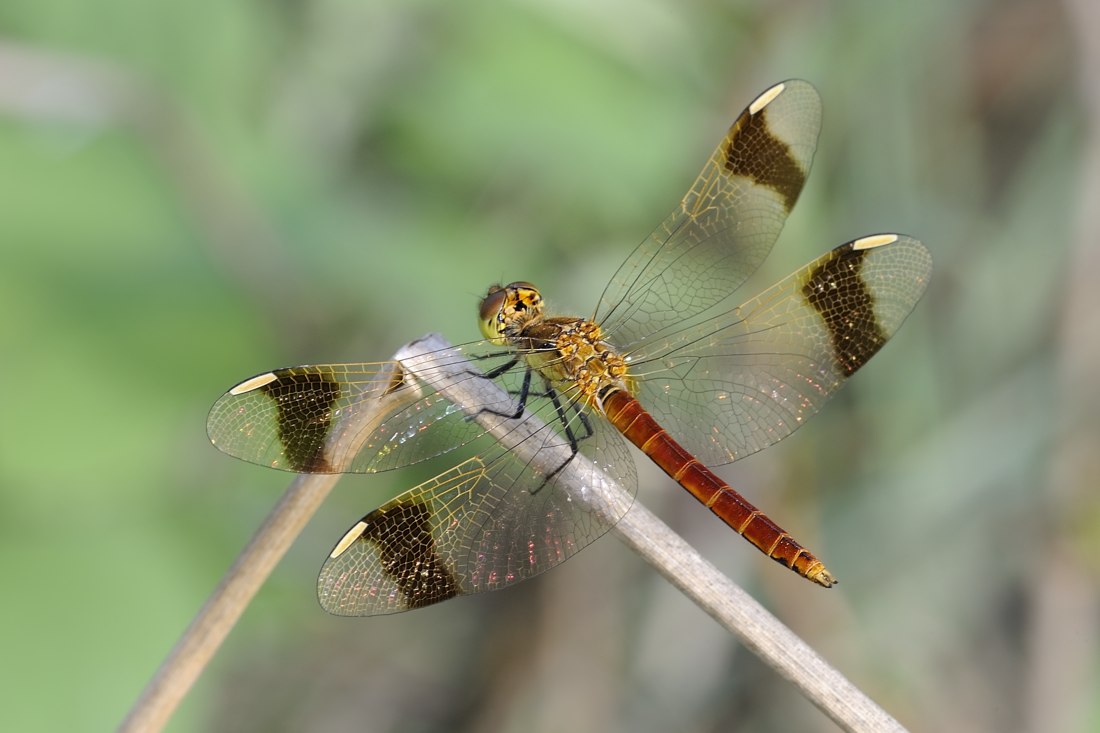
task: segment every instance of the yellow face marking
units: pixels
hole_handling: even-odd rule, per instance
[[[241,383],[229,390],[229,394],[234,395],[238,395],[246,393],[262,387],[277,379],[276,375],[272,372],[256,376]]]
[[[748,109],[750,114],[754,115],[758,113],[785,90],[785,84],[781,83],[772,87],[761,94],[749,105]]]
[[[515,335],[526,325],[536,319],[541,317],[543,304],[541,295],[537,288],[529,283],[520,281],[506,286],[492,285],[479,307],[479,325],[483,336],[496,345],[506,345],[509,335]]]
[[[852,250],[862,250],[869,249],[893,243],[898,240],[898,236],[893,234],[881,234],[864,237],[854,241],[852,244]]]
[[[367,525],[364,521],[360,521],[350,530],[349,530],[337,544],[330,554],[330,558],[335,559],[345,552],[363,533]]]

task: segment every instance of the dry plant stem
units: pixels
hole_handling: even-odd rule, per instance
[[[799,691],[845,730],[865,732],[902,731],[906,729],[818,655],[808,645],[711,564],[640,503],[635,501],[622,519],[611,530],[708,614],[743,641],[751,651],[795,685]],[[424,355],[402,361],[413,372],[431,367],[435,375],[449,370],[450,375],[434,377],[431,385],[458,405],[498,404],[505,395],[485,393],[499,388],[488,380],[464,379],[474,367],[456,363],[450,355],[436,362],[432,357],[450,346],[440,336],[432,335],[407,347],[424,350]],[[631,500],[611,479],[582,487],[568,483],[574,464],[588,460],[579,454],[558,476],[578,500],[587,502],[597,510]],[[468,409],[498,440],[520,453],[540,443],[526,439],[537,427],[535,418],[529,418],[518,429],[508,421]],[[572,473],[592,477],[595,471],[585,466]],[[549,459],[549,467],[561,466],[560,456]],[[540,454],[523,455],[527,461],[540,461]],[[807,584],[806,593],[823,592]],[[600,496],[585,496],[595,490]]]
[[[146,687],[118,730],[135,733],[161,730],[236,623],[253,597],[339,478],[335,475],[298,475],[200,610]]]
[[[188,627],[141,694],[118,730],[128,733],[144,733],[161,730],[229,633],[261,586],[319,507],[339,478],[339,474],[317,475],[302,474],[297,476]],[[379,399],[377,409],[361,416],[358,428],[343,432],[348,438],[347,455],[355,455],[355,441],[362,441],[371,430],[402,399],[396,396]]]
[[[905,731],[903,727],[822,659],[810,647],[701,556],[641,504],[636,501],[612,531],[712,617],[728,629],[846,731]],[[183,635],[120,727],[122,731],[156,731],[162,728],[262,584],[338,479],[338,475],[299,475]],[[440,362],[432,360],[450,345],[435,334],[405,347],[396,357],[413,374],[430,367],[436,376],[431,385],[459,405],[477,405],[502,399],[500,393],[486,397],[486,391],[499,388],[488,380],[466,378],[474,366],[453,360],[453,351]],[[576,498],[590,504],[596,511],[607,510],[631,499],[609,476],[606,481],[569,482],[570,475],[593,477],[592,466],[579,466],[585,459],[579,455],[559,476]],[[527,439],[539,426],[533,417],[517,427],[510,421],[490,415],[477,415],[476,407],[466,410],[511,449],[522,453],[538,443]],[[378,409],[363,417],[363,428],[342,431],[353,440],[363,440],[371,426],[409,395],[398,394],[378,401]],[[353,441],[336,455],[355,455]],[[526,460],[548,460],[543,454],[532,453]],[[550,466],[561,466],[560,456],[549,457]]]
[[[806,697],[844,730],[866,732],[906,731],[904,727],[815,652],[810,646],[772,615],[745,591],[719,571],[643,505],[635,503],[629,513],[611,530],[626,544],[638,553],[698,606],[736,636],[756,655],[794,685]],[[815,587],[807,585],[807,593],[821,593]]]

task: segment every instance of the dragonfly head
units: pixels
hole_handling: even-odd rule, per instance
[[[510,337],[517,336],[529,322],[541,316],[543,304],[542,296],[536,287],[530,283],[519,281],[506,286],[494,285],[489,288],[486,296],[482,299],[479,310],[479,326],[484,337],[497,345],[506,345]]]

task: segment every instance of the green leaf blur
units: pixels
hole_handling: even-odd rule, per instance
[[[226,388],[254,373],[300,363],[380,360],[429,330],[459,342],[475,339],[477,299],[491,281],[532,280],[560,312],[588,315],[617,264],[671,210],[734,115],[763,88],[788,76],[810,79],[825,99],[824,131],[808,186],[773,254],[738,301],[844,240],[879,231],[902,231],[925,241],[937,261],[930,291],[897,336],[816,419],[790,439],[721,473],[822,558],[842,583],[826,592],[767,562],[651,467],[640,465],[642,499],[912,730],[1100,730],[1097,459],[1100,395],[1096,288],[1100,19],[1087,0],[928,2],[483,2],[145,3],[135,0],[53,3],[8,0],[0,10],[0,409],[0,574],[5,582],[0,640],[0,729],[101,731],[116,725],[287,483],[289,476],[227,459],[206,442],[205,411]],[[362,514],[426,476],[419,469],[344,480],[272,577],[171,723],[169,731],[833,730],[832,724],[613,539],[605,539],[556,571],[514,589],[389,618],[348,621],[326,617],[314,601],[315,572],[334,541]]]

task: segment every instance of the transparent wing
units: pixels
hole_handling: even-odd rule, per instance
[[[340,540],[321,569],[318,581],[318,598],[324,609],[336,615],[361,616],[392,613],[425,606],[457,596],[502,588],[534,576],[560,564],[607,531],[628,510],[636,488],[635,467],[624,440],[604,421],[564,406],[564,421],[549,400],[540,400],[535,420],[548,422],[520,438],[529,416],[525,416],[501,443],[422,484],[365,516]],[[580,451],[571,459],[574,442]]]
[[[510,352],[494,352],[485,342],[450,348],[437,357],[440,369],[419,371],[411,381],[397,362],[316,365],[280,369],[253,377],[232,388],[213,405],[206,424],[211,442],[223,452],[249,462],[300,473],[370,473],[412,464],[465,444],[486,432],[468,414],[438,393],[432,386],[435,374],[450,364],[469,361],[488,373],[516,363],[497,377],[507,391],[517,392],[526,367]],[[400,392],[407,393],[407,399],[361,440],[349,440],[348,431],[361,430],[360,412],[377,409],[377,399]],[[502,412],[513,408],[512,401],[468,406],[474,412],[482,408]],[[342,454],[348,445],[361,446],[355,456]],[[470,379],[485,379],[484,375],[471,372]]]
[[[718,303],[745,281],[767,256],[802,188],[813,158],[821,123],[821,101],[815,89],[805,81],[789,80],[762,93],[732,125],[677,208],[626,260],[603,293],[594,320],[624,348],[643,342]]]
[[[772,444],[790,434],[810,416],[895,333],[922,295],[931,275],[931,255],[921,243],[906,236],[876,235],[839,246],[734,310],[657,341],[645,343],[630,354],[636,385],[636,396],[670,434],[703,462],[713,466],[731,462]]]

